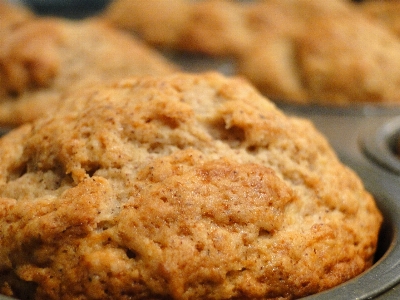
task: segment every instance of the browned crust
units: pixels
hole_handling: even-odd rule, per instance
[[[235,298],[248,299],[291,298],[316,293],[348,280],[372,265],[382,218],[371,195],[365,190],[359,178],[339,161],[327,142],[308,121],[287,117],[246,82],[240,79],[228,79],[212,73],[200,75],[178,74],[162,77],[137,77],[109,85],[99,85],[76,91],[67,98],[57,114],[21,128],[0,139],[0,288],[3,294],[16,295],[18,288],[37,285],[36,299],[107,299],[151,299],[170,297],[174,299]]]
[[[269,97],[277,100],[303,104],[316,103],[327,105],[349,105],[363,103],[396,104],[400,103],[400,64],[400,41],[392,32],[369,18],[349,1],[341,0],[316,1],[308,0],[237,1],[219,0],[190,1],[186,0],[155,0],[151,1],[129,0],[113,1],[104,14],[105,18],[115,25],[133,30],[149,42],[160,47],[170,48],[203,53],[214,56],[234,56],[237,67],[235,73],[244,75]],[[173,9],[181,6],[183,13],[177,15]]]

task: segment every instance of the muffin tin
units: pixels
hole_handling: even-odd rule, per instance
[[[363,135],[362,144],[364,153],[371,159],[384,168],[400,176],[400,155],[399,151],[400,141],[400,115],[399,115],[373,128],[366,129]]]
[[[400,157],[395,152],[395,145],[400,138],[400,108],[372,106],[368,105],[346,108],[310,106],[301,106],[282,104],[277,104],[286,114],[293,115],[310,119],[320,131],[326,136],[342,162],[358,173],[367,188],[375,197],[378,205],[384,216],[384,221],[380,235],[375,264],[370,269],[356,277],[330,290],[304,298],[313,300],[356,299],[368,299],[389,300],[400,299]],[[93,0],[84,2],[86,7],[67,7],[65,3],[73,4],[80,1],[65,2],[61,1],[33,0],[19,0],[34,8],[39,13],[65,16],[72,18],[80,18],[95,12],[108,3],[107,0]],[[228,75],[233,73],[232,60],[211,60],[205,57],[168,53],[167,56],[182,66],[185,71],[198,72],[213,69]],[[7,300],[12,298],[0,295],[0,300]],[[7,131],[0,131],[0,135]]]

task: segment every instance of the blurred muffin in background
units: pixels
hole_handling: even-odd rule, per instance
[[[1,36],[5,36],[6,30],[10,30],[27,21],[33,18],[34,14],[27,8],[20,4],[12,4],[4,0],[0,0],[0,10],[1,14],[0,23],[0,28]]]
[[[275,100],[305,104],[316,103],[326,105],[348,105],[364,103],[395,104],[400,102],[400,42],[392,32],[379,25],[357,9],[356,4],[345,0],[333,0],[319,1],[297,0],[241,1],[215,0],[194,1],[182,0],[114,0],[106,9],[102,17],[115,26],[133,31],[149,43],[157,47],[204,54],[217,57],[229,56],[234,58],[236,68],[235,73],[244,75],[254,83],[263,93]]]
[[[60,101],[60,95],[72,86],[78,85],[84,82],[120,78],[128,75],[151,74],[167,74],[175,71],[179,68],[152,49],[130,35],[110,27],[99,19],[70,20],[59,18],[43,17],[35,16],[9,4],[2,3],[5,9],[0,10],[0,26],[7,29],[0,31],[0,126],[16,126],[33,120],[55,109]],[[8,11],[14,11],[12,16]]]
[[[359,7],[365,14],[369,16],[373,19],[376,20],[386,26],[391,30],[400,38],[400,2],[395,0],[378,0],[380,1],[372,0],[368,0],[360,2]]]

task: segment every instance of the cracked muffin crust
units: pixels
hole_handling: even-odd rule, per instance
[[[361,273],[372,265],[382,218],[371,195],[366,191],[357,175],[341,163],[323,136],[306,120],[286,116],[242,78],[227,78],[215,73],[134,77],[109,84],[94,85],[69,93],[57,113],[17,129],[0,139],[0,290],[2,294],[33,299],[291,299],[319,292],[339,284]]]

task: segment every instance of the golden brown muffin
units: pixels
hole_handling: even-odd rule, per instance
[[[359,4],[359,8],[366,14],[373,19],[381,23],[386,26],[391,30],[400,38],[400,2],[396,0],[383,0],[375,1],[370,0],[368,1],[363,1]]]
[[[382,218],[372,197],[355,174],[340,162],[327,142],[309,121],[286,116],[242,79],[229,79],[214,73],[196,75],[178,74],[161,77],[135,77],[112,84],[97,85],[71,93],[57,113],[15,130],[0,139],[0,291],[4,294],[32,299],[289,299],[320,292],[356,276],[372,265]]]
[[[189,6],[186,0],[158,0],[136,1],[129,1],[124,0],[120,1],[111,1],[104,13],[103,17],[113,24],[121,28],[137,30],[149,42],[153,44],[166,45],[174,46],[180,38],[180,31],[184,30],[189,18]]]
[[[252,55],[243,55],[240,61],[239,72],[245,74],[263,90],[275,97],[291,98],[304,103],[313,102],[327,104],[376,103],[400,103],[400,91],[398,83],[400,79],[400,69],[397,63],[400,52],[400,43],[396,37],[385,28],[370,21],[361,13],[350,8],[341,1],[289,1],[280,2],[281,11],[283,15],[293,16],[293,24],[298,24],[295,30],[283,31],[284,35],[265,32],[272,37],[260,39],[255,43],[251,51]],[[264,16],[268,19],[267,9],[274,1],[265,1],[264,8],[254,12],[262,21]],[[276,81],[283,82],[289,86],[276,85]],[[305,23],[304,16],[308,18]]]
[[[3,36],[6,30],[10,30],[31,19],[34,17],[34,14],[28,9],[21,5],[17,5],[15,4],[11,5],[8,1],[0,0],[0,27],[1,35]]]
[[[342,105],[365,103],[400,103],[400,42],[394,34],[359,11],[354,4],[344,0],[328,0],[324,1],[304,0],[235,1],[225,0],[208,0],[200,1],[178,0],[162,0],[146,2],[139,0],[114,0],[106,10],[104,17],[117,26],[130,29],[138,33],[148,42],[163,47],[204,53],[216,56],[233,56],[236,61],[236,73],[246,76],[266,95],[276,100],[306,104],[311,103]],[[167,10],[168,4],[185,8],[176,20],[172,10]],[[152,9],[157,9],[157,14],[152,15]],[[169,29],[168,34],[160,34]]]
[[[7,2],[0,0],[0,57],[4,55],[4,50],[2,49],[7,42],[7,38],[19,27],[24,25],[23,24],[30,21],[34,19],[34,15],[29,10],[22,6],[16,5],[11,5]],[[0,96],[4,95],[4,92],[9,81],[5,72],[0,72]],[[0,70],[4,68],[2,59],[0,59]]]
[[[38,17],[21,25],[1,36],[0,53],[0,125],[13,126],[31,121],[54,109],[60,99],[60,95],[73,85],[80,84],[85,81],[93,81],[123,77],[131,75],[151,74],[158,75],[168,74],[179,69],[173,63],[168,61],[162,56],[133,37],[108,26],[101,21],[92,19],[88,20],[76,21],[52,18]]]
[[[121,28],[135,31],[149,43],[161,47],[199,52],[219,56],[231,55],[238,52],[240,47],[246,48],[252,37],[247,27],[243,9],[243,5],[239,5],[233,1],[227,1],[213,0],[209,1],[171,0],[150,0],[146,1],[134,0],[113,0],[103,14],[103,18],[112,24]]]

